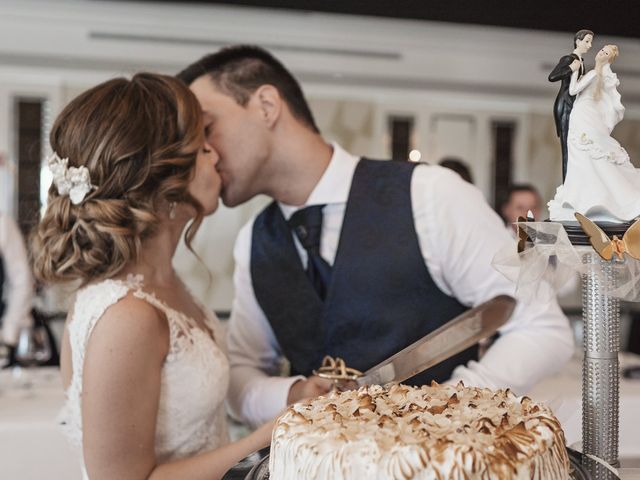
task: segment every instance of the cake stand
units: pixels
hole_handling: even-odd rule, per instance
[[[584,460],[586,457],[578,452],[568,449],[569,458],[571,466],[570,480],[591,480],[597,478],[592,476],[588,468],[584,467],[589,459]],[[267,455],[257,463],[249,473],[245,480],[269,480],[269,458]],[[619,480],[619,478],[605,468],[602,474],[597,480]]]
[[[627,261],[626,257],[620,260],[615,257],[610,261],[604,260],[591,246],[587,236],[577,222],[563,222],[564,228],[587,268],[582,275],[582,309],[584,336],[583,382],[582,387],[582,421],[583,453],[602,459],[614,467],[619,467],[619,356],[620,303],[618,299],[606,294],[618,285],[618,277],[615,262]],[[596,480],[608,478],[609,473],[605,466],[585,458],[584,465]],[[631,224],[596,223],[611,239],[615,234],[620,238]]]

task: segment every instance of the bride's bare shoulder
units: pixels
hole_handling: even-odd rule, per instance
[[[87,350],[99,350],[110,356],[118,354],[138,357],[138,352],[145,352],[145,354],[154,354],[163,359],[168,352],[169,344],[169,328],[165,315],[151,304],[144,300],[135,296],[134,292],[130,291],[106,309],[97,323],[91,336]]]

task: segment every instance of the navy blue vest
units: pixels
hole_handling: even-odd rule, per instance
[[[277,203],[273,202],[258,215],[253,226],[250,269],[256,298],[267,317],[284,354],[291,363],[292,374],[310,375],[320,364],[325,355],[343,358],[348,366],[364,371],[434,330],[467,309],[455,299],[445,294],[434,283],[424,262],[414,224],[411,200],[411,178],[416,164],[411,162],[379,161],[362,159],[356,167],[346,208],[327,298],[323,304],[307,278],[290,230]],[[428,383],[433,379],[440,382],[448,379],[455,367],[478,357],[475,346],[406,382],[412,384]]]

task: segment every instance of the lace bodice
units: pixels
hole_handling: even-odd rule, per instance
[[[197,327],[195,321],[186,315],[171,308],[153,294],[145,291],[140,277],[123,281],[109,280],[83,288],[77,294],[72,317],[68,327],[71,346],[73,373],[71,381],[66,393],[66,403],[59,417],[65,432],[73,444],[80,447],[82,442],[81,404],[83,369],[86,347],[93,329],[107,308],[120,300],[131,290],[135,297],[145,300],[165,314],[169,325],[170,337],[169,351],[162,369],[159,406],[156,429],[155,449],[158,462],[187,457],[216,448],[228,442],[224,402],[229,384],[229,365],[224,351],[223,338],[218,319],[204,307],[207,328],[211,329],[215,342],[208,333]]]

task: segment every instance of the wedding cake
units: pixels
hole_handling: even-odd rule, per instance
[[[435,384],[418,388],[401,385],[383,387],[375,385],[341,393],[333,392],[326,396],[293,405],[277,420],[272,439],[270,458],[270,480],[280,480],[429,479],[569,479],[569,464],[563,433],[557,420],[548,408],[533,402],[527,397],[518,398],[509,390],[493,390]]]

